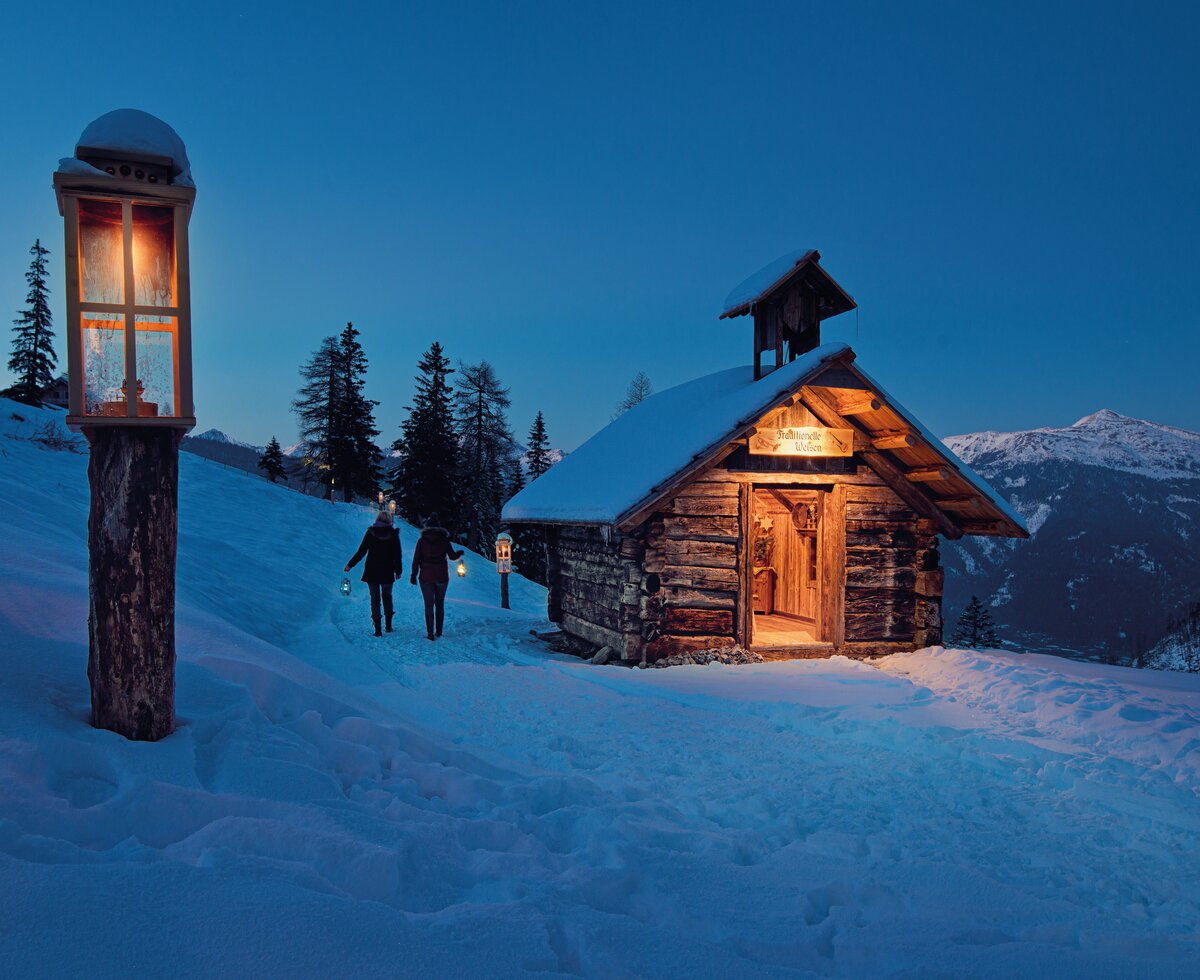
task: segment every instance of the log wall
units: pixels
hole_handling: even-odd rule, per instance
[[[547,537],[550,616],[568,632],[595,644],[613,647],[623,659],[652,661],[683,651],[743,642],[750,625],[748,580],[753,556],[743,553],[741,529],[750,522],[751,486],[762,478],[757,474],[715,470],[684,487],[632,532],[621,534],[594,526],[559,526]],[[918,517],[894,492],[870,476],[839,478],[823,517],[823,617],[831,623],[826,651],[863,656],[941,643],[941,577],[936,530],[930,521]]]
[[[649,662],[681,651],[735,644],[741,575],[740,530],[743,515],[738,484],[701,478],[681,490],[645,523],[646,550],[643,568],[643,637],[645,657]]]
[[[846,486],[845,535],[845,653],[867,653],[914,648],[940,642],[941,573],[938,566],[937,534],[932,522],[918,517],[888,486]],[[918,592],[918,577],[923,591]]]

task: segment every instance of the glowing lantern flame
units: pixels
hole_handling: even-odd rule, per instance
[[[466,567],[464,561],[460,560],[457,566],[457,575],[460,577],[464,577],[466,574]]]

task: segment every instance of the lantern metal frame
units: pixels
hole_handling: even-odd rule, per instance
[[[61,172],[55,172],[53,182],[64,225],[64,246],[68,376],[69,382],[67,426],[74,431],[114,426],[171,428],[186,431],[195,426],[192,378],[190,286],[188,227],[196,192],[195,187]],[[80,201],[118,204],[122,215],[123,303],[84,302],[81,298]],[[126,415],[87,415],[84,401],[83,318],[84,313],[109,314],[122,319],[126,386]],[[173,306],[137,305],[133,255],[133,207],[172,208],[175,258],[175,293]],[[138,415],[137,354],[137,320],[138,316],[174,318],[175,415],[168,416]]]

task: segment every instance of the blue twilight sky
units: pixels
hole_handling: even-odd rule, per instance
[[[1200,430],[1198,306],[1200,7],[1181,3],[393,3],[77,4],[9,4],[0,23],[0,172],[5,182],[0,229],[0,317],[22,306],[28,245],[39,236],[51,246],[55,313],[64,365],[61,230],[49,178],[88,121],[115,107],[143,108],[172,124],[186,141],[200,192],[191,228],[198,421],[252,442],[296,438],[289,407],[301,361],[349,318],[362,330],[384,440],[395,437],[419,354],[437,338],[455,359],[490,359],[513,392],[512,425],[521,438],[541,408],[554,443],[570,450],[606,422],[629,379],[640,368],[661,388],[750,359],[749,319],[717,322],[725,292],[758,267],[789,250],[812,246],[861,308],[825,324],[824,337],[853,343],[865,368],[938,433],[1068,424],[1100,407]]]

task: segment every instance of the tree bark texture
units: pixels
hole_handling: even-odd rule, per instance
[[[88,473],[91,492],[89,520],[89,666],[93,725],[138,740],[158,740],[174,730],[175,647],[174,634],[177,530],[178,436],[173,429],[97,428],[92,432]]]

